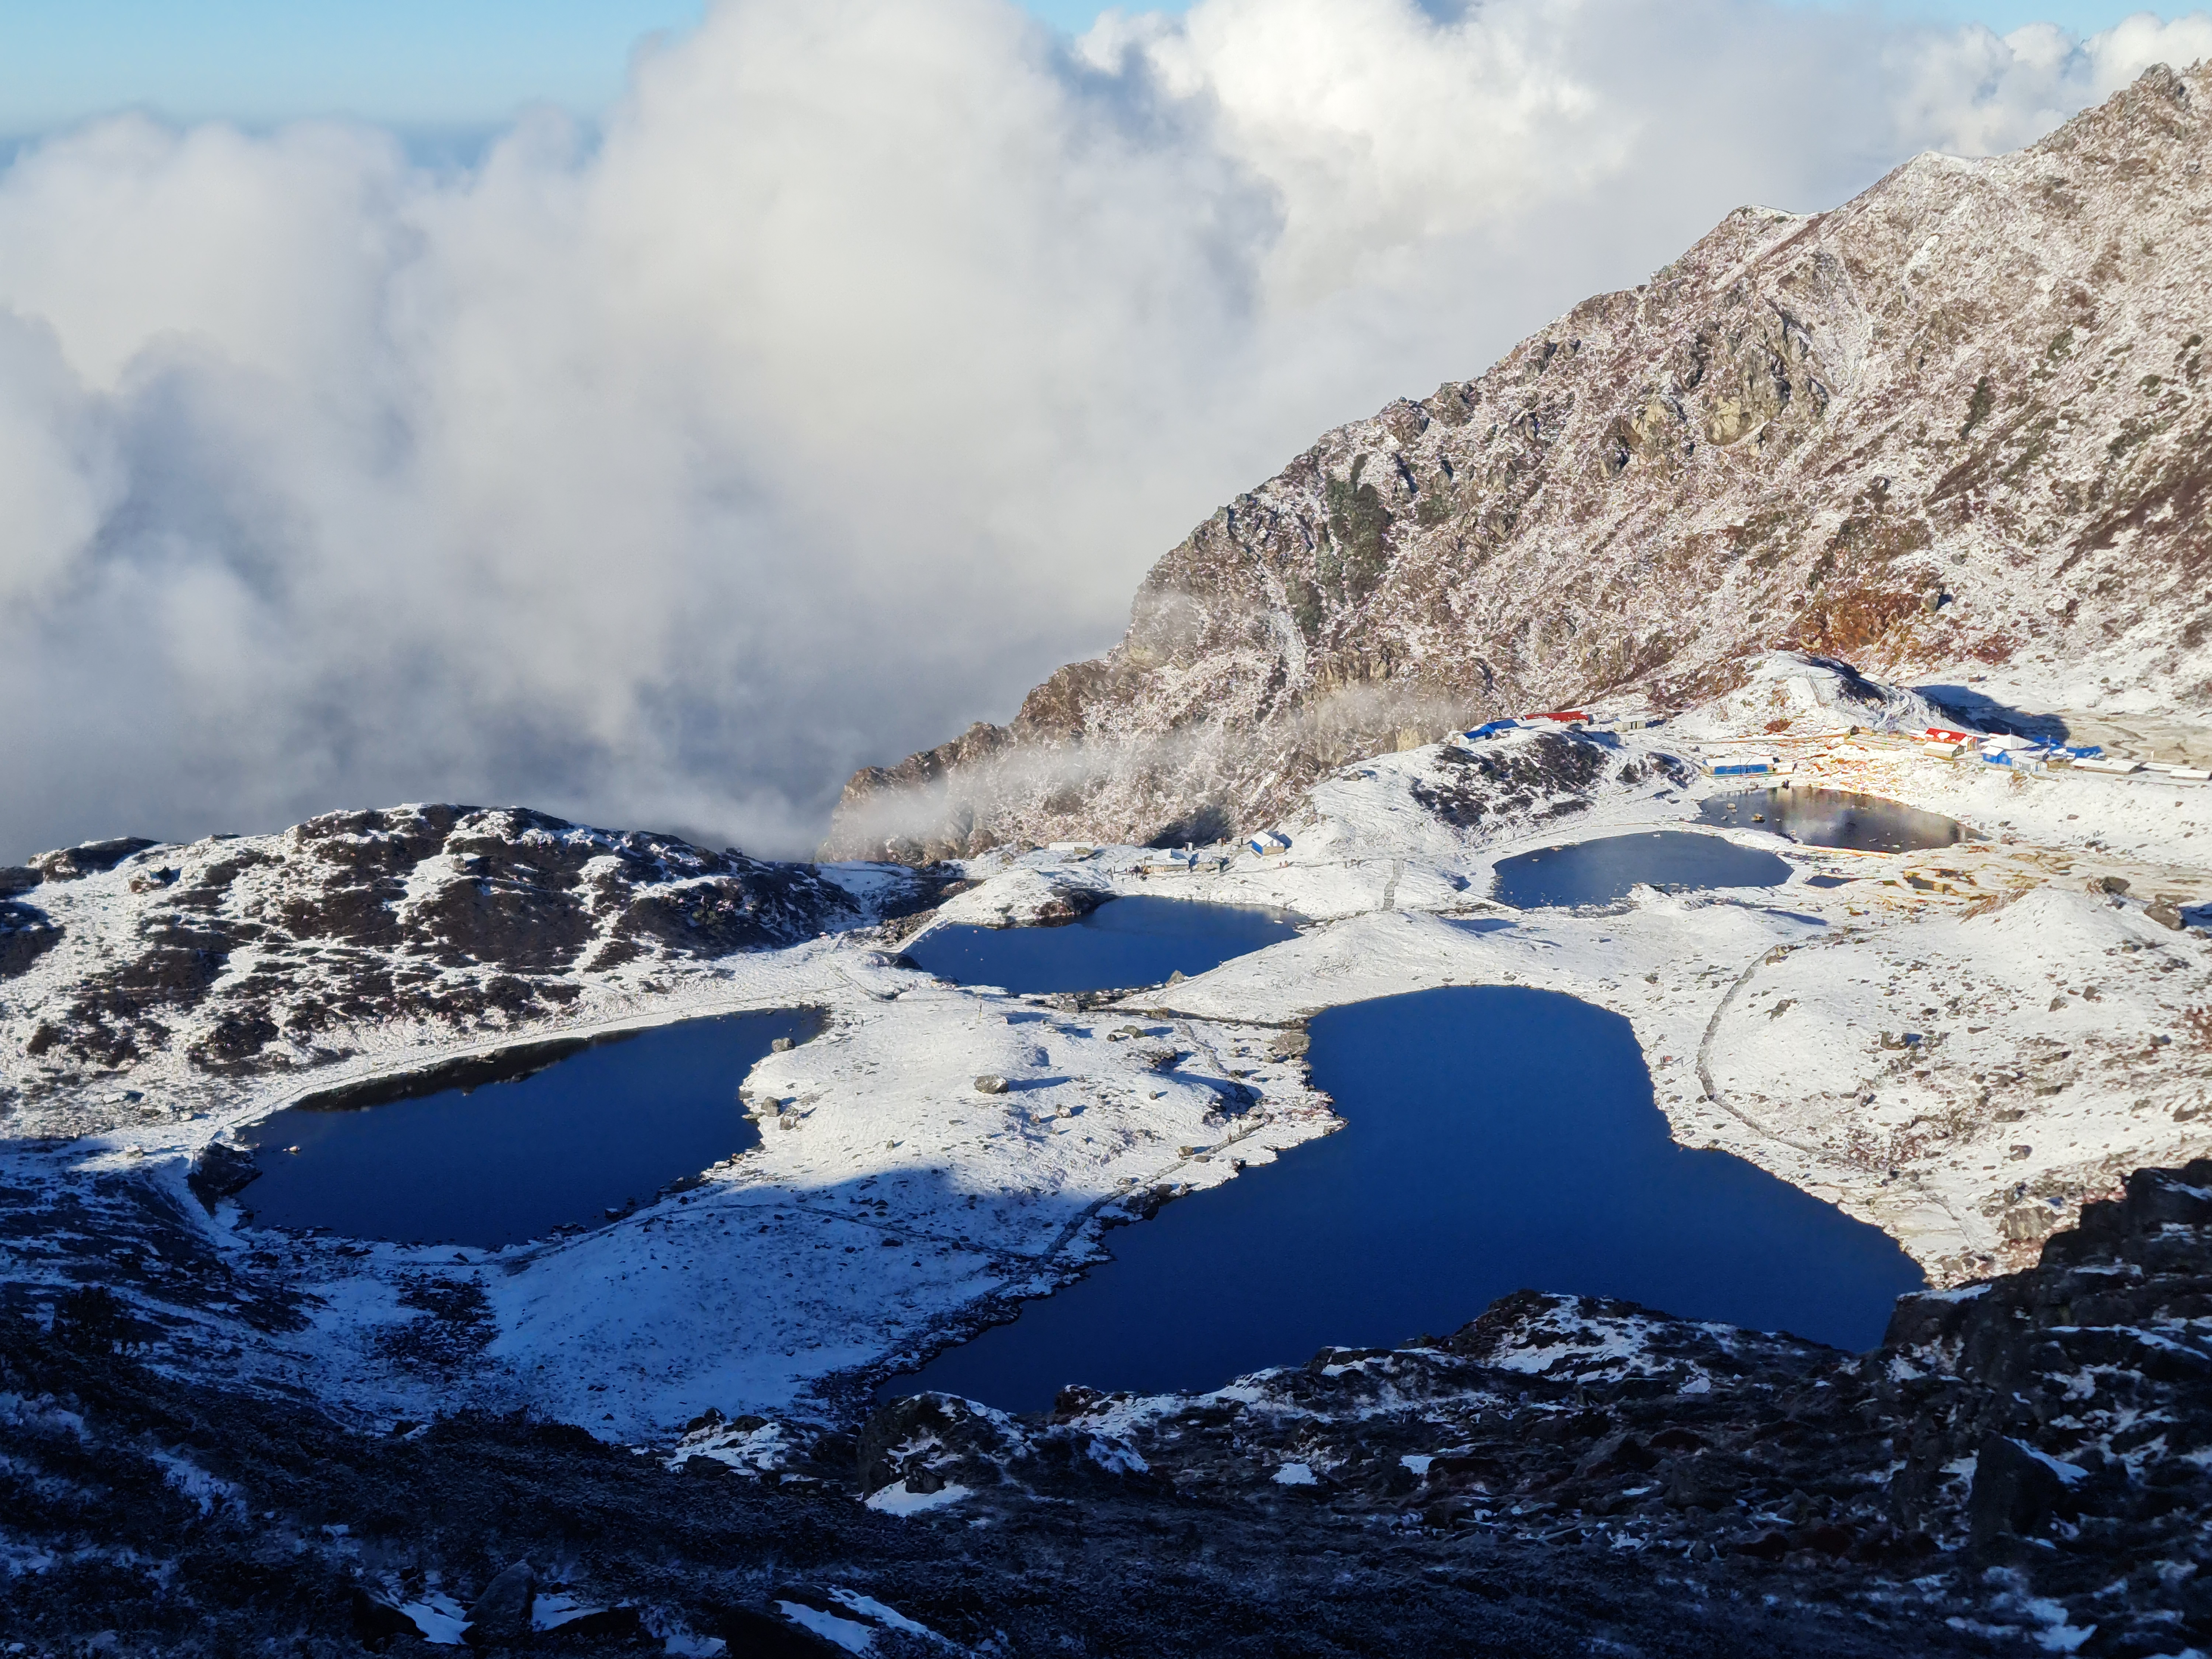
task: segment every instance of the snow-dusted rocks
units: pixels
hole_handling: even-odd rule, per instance
[[[1079,866],[1056,869],[1048,875],[1036,869],[1018,866],[1002,872],[995,881],[956,893],[938,907],[933,921],[992,927],[1054,925],[1075,921],[1114,896],[1111,886]]]
[[[185,847],[116,841],[46,854],[5,881],[14,896],[0,907],[0,1024],[16,1050],[0,1099],[38,1109],[42,1127],[83,1128],[98,1120],[65,1096],[89,1078],[128,1073],[131,1089],[157,1109],[166,1096],[204,1078],[315,1066],[385,1046],[524,1029],[588,1012],[611,992],[651,987],[737,953],[793,943],[926,904],[939,884],[898,871],[854,870],[849,888],[831,871],[707,851],[668,836],[597,830],[530,811],[428,805],[326,815],[275,836],[214,838]]]
[[[2102,1650],[2148,1655],[2202,1646],[2203,1516],[2212,1506],[2205,1287],[2212,1266],[2212,1163],[2138,1174],[2019,1274],[1901,1301],[1883,1346],[1859,1356],[1590,1297],[1516,1293],[1455,1332],[1377,1349],[1333,1349],[1197,1394],[1143,1397],[1066,1389],[1052,1413],[1018,1418],[939,1395],[896,1401],[849,1431],[712,1411],[642,1445],[620,1447],[530,1413],[456,1412],[351,1432],[310,1400],[230,1390],[116,1351],[117,1328],[79,1297],[46,1330],[0,1321],[0,1415],[9,1496],[0,1609],[12,1633],[58,1652],[82,1632],[125,1626],[143,1647],[210,1659],[274,1637],[344,1650],[422,1631],[450,1641],[501,1607],[519,1638],[524,1582],[537,1645],[788,1651],[809,1632],[878,1653],[1077,1649],[1104,1629],[1153,1653],[1539,1651],[1628,1645],[1661,1652],[1884,1656]]]

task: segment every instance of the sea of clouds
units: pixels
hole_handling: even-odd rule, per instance
[[[514,804],[792,854],[812,845],[845,775],[1012,711],[1026,686],[1117,636],[1142,571],[1194,523],[1335,423],[1473,373],[1587,293],[1635,283],[1741,202],[1809,210],[1835,204],[1923,148],[1984,155],[2025,143],[2153,64],[2212,52],[2212,18],[2136,18],[2101,35],[1904,28],[1872,13],[1733,0],[1202,0],[1183,16],[1113,14],[1073,42],[1001,0],[725,0],[693,35],[641,51],[623,100],[588,129],[552,113],[522,118],[468,169],[416,167],[396,135],[361,125],[174,128],[128,114],[54,134],[20,151],[0,179],[0,859],[86,837],[266,830],[334,807],[429,799]]]

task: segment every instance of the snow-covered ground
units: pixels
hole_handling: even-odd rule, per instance
[[[732,959],[722,975],[575,1034],[748,1008],[809,1006],[828,1013],[823,1034],[754,1068],[744,1092],[763,1130],[759,1146],[706,1172],[706,1182],[593,1231],[507,1250],[392,1245],[276,1234],[245,1224],[234,1201],[213,1223],[224,1249],[243,1258],[276,1249],[308,1308],[305,1329],[276,1335],[244,1331],[216,1309],[171,1338],[179,1359],[399,1419],[462,1400],[530,1404],[562,1418],[635,1436],[701,1413],[829,1408],[841,1376],[929,1352],[988,1319],[1004,1299],[1046,1292],[1098,1254],[1098,1231],[1164,1194],[1203,1188],[1336,1126],[1325,1102],[1304,1085],[1297,1062],[1268,1057],[1265,1027],[1075,1012],[988,989],[962,990],[887,964],[884,952],[833,939]],[[13,1154],[15,1186],[31,1190],[126,1170],[173,1188],[179,1210],[197,1213],[183,1187],[189,1159],[210,1140],[304,1094],[455,1054],[461,1044],[434,1051],[374,1055],[272,1087],[259,1099]],[[458,1328],[395,1341],[436,1316],[419,1312],[422,1287],[477,1286],[485,1300]],[[14,1279],[46,1253],[22,1249],[5,1270]],[[1005,1079],[1005,1092],[979,1091],[985,1075]],[[1241,1107],[1239,1085],[1265,1103]]]
[[[1323,781],[1285,824],[1286,852],[1220,849],[1187,869],[1135,848],[1044,850],[982,859],[930,925],[1067,915],[1071,890],[1284,906],[1313,922],[1297,939],[1103,1007],[945,984],[901,963],[891,935],[865,928],[700,963],[665,961],[592,979],[559,1015],[463,1037],[416,1022],[361,1035],[349,1059],[252,1076],[204,1074],[164,1058],[15,1110],[0,1169],[20,1214],[55,1213],[124,1172],[173,1194],[175,1227],[203,1228],[184,1176],[211,1141],[308,1093],[535,1036],[624,1028],[744,1008],[814,1006],[827,1016],[822,1036],[761,1062],[744,1085],[763,1139],[686,1190],[592,1231],[501,1251],[371,1245],[255,1230],[226,1201],[199,1243],[300,1310],[297,1320],[251,1320],[244,1303],[170,1298],[159,1358],[402,1419],[468,1401],[532,1407],[627,1438],[665,1433],[702,1413],[844,1416],[867,1383],[1066,1280],[1164,1195],[1199,1193],[1338,1125],[1281,1036],[1321,1008],[1443,984],[1511,983],[1573,994],[1631,1021],[1676,1139],[1736,1154],[1891,1231],[1941,1285],[2014,1265],[2131,1169],[2212,1152],[2212,938],[2154,920],[2154,906],[2211,899],[2212,788],[2156,775],[2036,774],[1931,757],[1916,742],[1843,731],[1833,685],[1796,687],[1791,730],[1768,732],[1761,704],[1584,742],[1526,730],[1379,757]],[[1603,908],[1516,912],[1485,898],[1500,859],[1577,839],[1684,826],[1705,796],[1742,786],[1692,775],[1691,736],[1710,748],[1755,740],[1797,763],[1791,782],[1866,790],[1958,818],[1981,837],[1926,854],[1862,854],[1798,847],[1753,828],[1711,832],[1782,853],[1793,868],[1784,886],[1670,895],[1644,888]],[[56,1224],[0,1238],[0,1276],[33,1296],[85,1278],[108,1246]],[[119,870],[63,896],[87,913]]]

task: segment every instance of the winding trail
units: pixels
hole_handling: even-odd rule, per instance
[[[1696,1055],[1696,1072],[1707,1099],[1764,1138],[1826,1164],[1835,1156],[1829,1149],[1805,1145],[1771,1129],[1727,1099],[1715,1082],[1710,1066],[1710,1049],[1725,1012],[1761,966],[1775,963],[1807,945],[1778,945],[1759,955],[1737,977],[1715,1008],[1706,1025]],[[1904,1176],[1921,1199],[1934,1204],[1950,1219],[1962,1243],[1966,1237],[1965,1223],[1944,1195],[1929,1188],[1916,1173]],[[1856,938],[1848,931],[1808,945],[1839,943]]]
[[[1763,1137],[1810,1156],[1825,1159],[1828,1154],[1822,1149],[1796,1141],[1772,1130],[1728,1100],[1714,1081],[1710,1065],[1710,1050],[1725,1012],[1761,966],[1781,961],[1798,947],[1780,944],[1760,954],[1739,975],[1715,1007],[1701,1037],[1694,1067],[1706,1099]]]

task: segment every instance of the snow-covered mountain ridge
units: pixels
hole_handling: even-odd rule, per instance
[[[2212,324],[2212,72],[2159,69],[2027,150],[1984,162],[1923,155],[1836,210],[1807,217],[1744,208],[1639,289],[1589,299],[1480,375],[1332,431],[1273,478],[1224,507],[1158,563],[1138,592],[1127,635],[1101,659],[1066,666],[1030,693],[1017,717],[851,781],[827,847],[835,856],[921,860],[1058,840],[1198,842],[1274,820],[1330,768],[1497,714],[1603,701],[1681,708],[1737,683],[1746,658],[1778,645],[1852,657],[1887,677],[1992,674],[2055,708],[2111,706],[2212,720],[2212,548],[2203,513],[2211,439],[2202,348]]]

